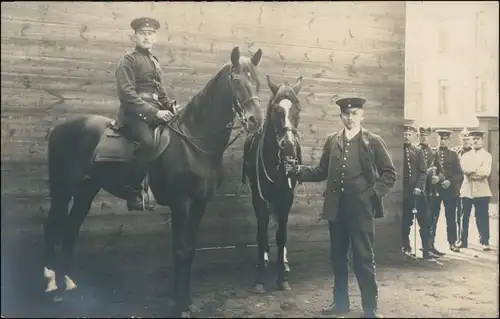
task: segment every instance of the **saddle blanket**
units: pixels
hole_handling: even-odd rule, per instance
[[[96,148],[94,154],[94,162],[130,162],[136,156],[135,153],[138,147],[138,143],[130,140],[123,136],[120,132],[113,129],[113,123],[105,131]],[[155,149],[153,158],[157,158],[168,146],[170,139],[169,129],[165,129],[165,126],[159,126],[154,131],[154,141]]]

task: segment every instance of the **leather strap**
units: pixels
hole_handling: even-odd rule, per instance
[[[154,93],[142,92],[143,93],[138,93],[139,96],[143,98],[152,99],[158,101],[158,94]]]

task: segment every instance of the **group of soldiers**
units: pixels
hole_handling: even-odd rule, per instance
[[[435,245],[435,241],[438,221],[443,203],[446,222],[446,229],[449,248],[452,252],[459,252],[461,248],[468,248],[469,222],[473,205],[475,210],[475,217],[481,244],[483,251],[490,250],[489,243],[489,216],[488,211],[491,192],[488,181],[491,170],[492,156],[483,148],[484,138],[484,132],[480,130],[469,130],[465,127],[461,134],[461,146],[451,148],[451,137],[453,132],[449,130],[435,130],[439,137],[439,148],[432,148],[428,143],[433,130],[429,127],[419,127],[409,124],[405,124],[404,141],[404,148],[405,156],[403,174],[404,199],[402,225],[402,251],[406,254],[413,254],[410,242],[410,231],[415,217],[419,225],[419,230],[422,247],[422,255],[424,259],[438,258],[444,255]],[[415,145],[412,140],[418,135],[419,143]]]

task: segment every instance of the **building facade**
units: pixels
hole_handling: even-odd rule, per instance
[[[489,1],[465,2],[419,2],[406,2],[405,79],[405,118],[415,120],[418,125],[429,125],[433,127],[450,129],[458,133],[463,127],[479,128],[485,131],[485,146],[493,157],[493,163],[490,181],[494,195],[494,201],[498,201],[498,139],[499,75],[499,56],[498,52],[499,38],[499,7],[498,2]],[[456,146],[460,141],[457,133],[452,138]],[[437,144],[435,133],[430,140],[433,145]]]

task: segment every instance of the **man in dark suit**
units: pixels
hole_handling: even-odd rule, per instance
[[[429,234],[430,220],[427,207],[425,195],[426,180],[428,175],[426,161],[422,150],[412,144],[412,139],[417,130],[414,126],[405,123],[404,140],[404,155],[403,178],[403,203],[402,226],[402,249],[404,253],[411,253],[410,238],[410,233],[413,222],[413,209],[417,210],[416,216],[420,229],[420,234],[424,260],[433,257],[429,252]]]
[[[436,184],[439,182],[438,173],[442,171],[440,163],[437,157],[437,150],[434,150],[429,144],[429,139],[432,132],[432,128],[428,126],[426,127],[421,126],[419,129],[419,142],[418,147],[423,153],[427,168],[427,174],[424,193],[425,193],[425,206],[421,208],[427,210],[426,216],[429,218],[428,222],[429,232],[431,226],[430,221],[433,204],[434,201],[439,200]],[[439,257],[445,254],[436,249],[433,238],[428,235],[428,243],[429,253],[434,256]]]
[[[439,172],[440,181],[437,185],[437,191],[439,195],[432,205],[431,226],[431,241],[435,241],[436,230],[442,202],[444,204],[446,221],[447,238],[450,250],[455,252],[459,252],[460,248],[456,246],[458,238],[456,220],[456,205],[459,194],[459,187],[463,180],[463,175],[458,154],[449,148],[452,131],[446,130],[437,130],[440,137],[440,144],[437,153],[438,159],[442,168],[442,172]]]
[[[133,20],[130,25],[134,31],[133,38],[135,45],[135,50],[126,53],[120,60],[115,73],[117,84],[117,90],[120,103],[115,127],[121,130],[127,138],[137,142],[138,146],[136,157],[133,164],[132,181],[128,187],[130,196],[127,201],[128,210],[150,210],[154,208],[151,203],[144,203],[144,197],[142,191],[142,182],[152,161],[151,156],[154,150],[153,128],[156,124],[170,120],[173,115],[172,102],[165,93],[163,82],[163,74],[157,59],[150,52],[156,42],[156,30],[161,26],[157,20],[145,17],[141,17]]]
[[[299,181],[319,182],[326,179],[327,183],[322,217],[329,221],[329,227],[331,250],[331,260],[334,276],[333,304],[322,311],[325,315],[341,315],[348,312],[350,305],[348,293],[348,249],[351,242],[354,270],[360,287],[363,310],[367,318],[382,318],[377,309],[378,291],[375,275],[375,265],[373,248],[374,234],[374,219],[383,216],[382,198],[393,188],[396,180],[396,171],[390,155],[384,142],[381,137],[362,128],[364,98],[343,98],[336,102],[341,111],[341,117],[344,127],[338,132],[329,135],[325,143],[319,165],[314,167],[301,165],[294,168],[292,163],[285,165],[286,169],[297,173]]]

